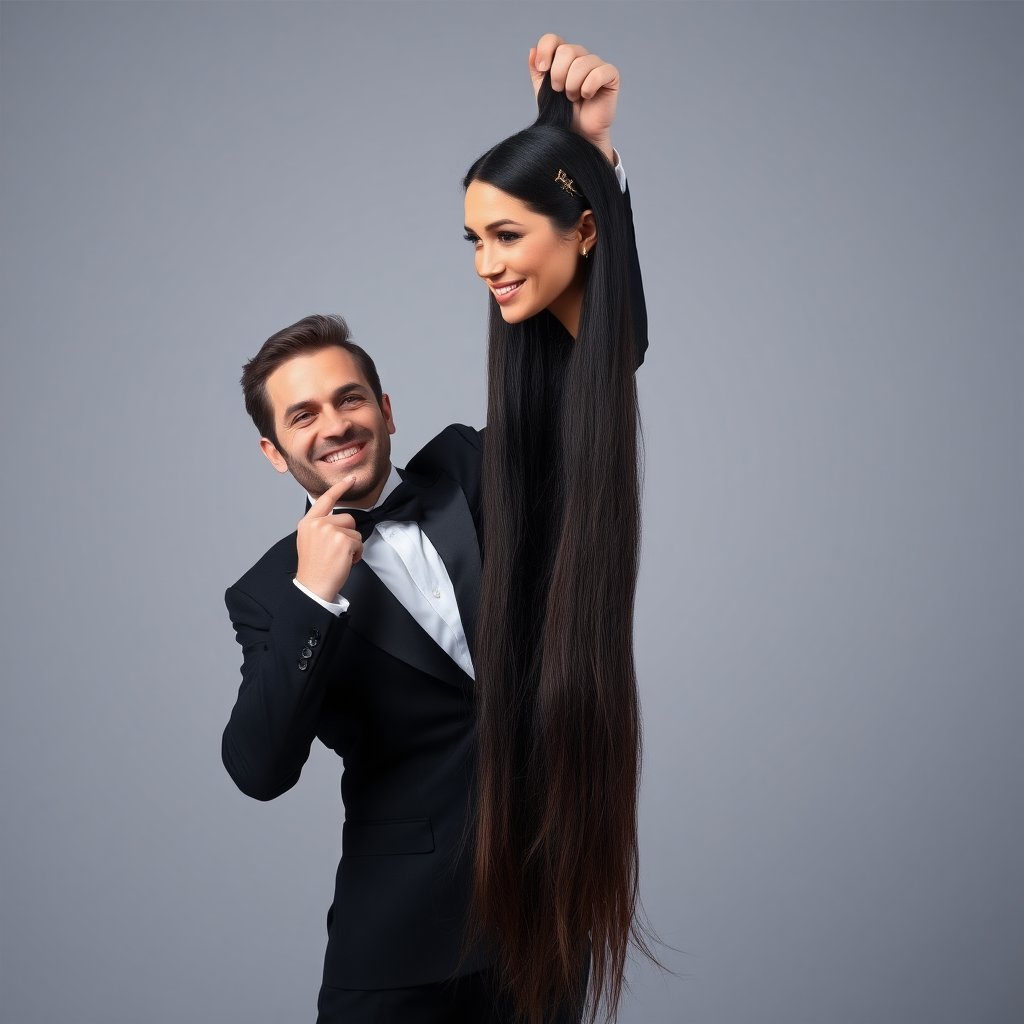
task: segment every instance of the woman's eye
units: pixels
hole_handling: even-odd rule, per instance
[[[517,240],[521,237],[520,235],[512,232],[499,232],[498,239],[502,242],[513,242]]]
[[[466,233],[463,237],[468,241],[474,244],[474,245],[479,243],[479,237],[471,233]]]

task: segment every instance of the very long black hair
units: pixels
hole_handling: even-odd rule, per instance
[[[619,1001],[629,940],[648,950],[635,923],[638,884],[637,793],[640,763],[640,720],[633,652],[633,616],[640,529],[636,357],[629,305],[627,218],[615,173],[603,153],[571,129],[572,104],[544,80],[536,124],[494,146],[472,165],[463,183],[488,182],[549,218],[556,230],[572,233],[584,211],[592,210],[597,229],[596,244],[583,264],[585,287],[576,339],[546,310],[516,325],[504,322],[495,299],[490,300],[487,421],[483,468],[483,573],[480,638],[477,651],[478,778],[473,917],[481,936],[496,945],[504,984],[529,1024],[550,1021],[554,1008],[583,1002],[588,951],[591,957],[589,1008],[594,1017],[602,999],[613,1016]],[[574,183],[572,193],[556,181],[559,171]]]

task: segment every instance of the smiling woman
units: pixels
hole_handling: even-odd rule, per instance
[[[633,253],[629,207],[607,155],[572,129],[574,105],[545,78],[538,95],[537,123],[495,146],[474,163],[465,177],[466,237],[474,245],[476,270],[490,288],[488,417],[483,460],[484,555],[478,655],[478,809],[474,899],[480,932],[500,949],[504,983],[529,1024],[550,1020],[552,1007],[580,1006],[586,996],[593,1015],[602,998],[614,1016],[630,940],[648,952],[635,918],[637,899],[637,790],[640,756],[640,721],[632,642],[639,536],[638,419],[634,375],[638,359],[630,297]],[[635,315],[644,309],[639,285]]]
[[[474,244],[476,269],[488,285],[506,323],[519,323],[548,308],[570,334],[576,337],[584,287],[585,273],[579,257],[592,251],[595,234],[593,213],[588,209],[568,231],[559,230],[557,222],[506,192],[482,180],[472,180],[466,191],[466,238]]]

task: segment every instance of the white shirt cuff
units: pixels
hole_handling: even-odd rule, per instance
[[[312,592],[299,581],[293,578],[293,582],[298,589],[328,611],[337,616],[347,612],[349,608],[349,601],[339,593],[334,602],[329,602],[320,597]]]
[[[618,151],[613,149],[613,153],[615,158],[613,167],[621,192],[625,193],[627,185],[625,171],[620,158]]]

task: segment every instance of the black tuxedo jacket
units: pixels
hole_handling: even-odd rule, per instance
[[[324,971],[325,986],[364,989],[404,987],[434,982],[479,969],[491,959],[483,947],[463,955],[463,937],[471,890],[472,846],[471,804],[474,728],[472,683],[363,562],[356,563],[341,593],[350,601],[350,611],[336,618],[293,585],[298,563],[294,532],[276,545],[226,593],[225,600],[243,653],[242,685],[223,737],[222,754],[226,768],[243,793],[263,801],[275,798],[296,783],[316,737],[343,758],[342,794],[346,813]],[[482,434],[469,426],[450,425],[415,456],[402,476],[418,493],[422,510],[419,523],[443,560],[453,584],[471,655],[475,653],[480,579],[480,491]],[[646,309],[634,243],[630,267],[631,300],[639,363],[647,346]]]
[[[331,987],[373,989],[409,986],[442,980],[459,969],[473,849],[468,831],[473,753],[473,682],[433,640],[363,562],[356,563],[342,591],[351,610],[336,618],[292,584],[298,566],[294,533],[276,545],[226,593],[226,602],[244,654],[241,689],[223,738],[223,762],[241,790],[256,799],[270,800],[295,785],[316,736],[344,759],[342,791],[346,814],[323,982]],[[480,580],[479,528],[481,436],[471,428],[455,424],[441,433],[415,457],[402,477],[417,490],[423,512],[419,524],[439,553],[451,577],[471,653],[474,649]],[[487,957],[479,950],[461,965],[464,972],[483,967]]]

